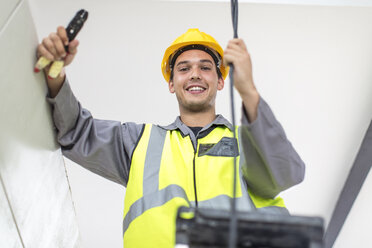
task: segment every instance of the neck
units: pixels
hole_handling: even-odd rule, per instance
[[[180,111],[180,116],[183,123],[188,126],[193,127],[203,127],[214,121],[215,117],[216,119],[215,109],[211,109],[211,110],[204,112],[192,112],[181,110]]]

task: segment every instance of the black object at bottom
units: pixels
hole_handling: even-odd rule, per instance
[[[323,243],[322,241],[324,229],[324,223],[322,218],[316,217],[308,217],[280,215],[264,214],[256,212],[237,212],[238,226],[238,231],[236,247],[273,248],[323,248]],[[230,217],[231,213],[229,211],[198,208],[199,209],[181,207],[178,212],[176,223],[176,245],[186,245],[184,247],[196,248],[227,247],[228,243],[229,225]]]

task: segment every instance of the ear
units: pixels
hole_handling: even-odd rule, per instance
[[[218,90],[222,90],[224,87],[224,80],[221,76],[218,80],[217,90],[218,88]]]
[[[170,94],[171,93],[175,93],[174,85],[173,81],[169,81],[168,85],[169,89]]]

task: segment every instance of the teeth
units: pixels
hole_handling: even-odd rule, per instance
[[[196,86],[194,87],[192,87],[187,90],[189,91],[203,91],[204,89],[200,87]]]

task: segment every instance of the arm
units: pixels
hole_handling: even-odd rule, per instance
[[[62,148],[63,154],[67,157],[93,172],[113,181],[126,186],[128,179],[131,156],[138,140],[141,134],[142,125],[131,123],[122,124],[119,122],[93,119],[89,111],[83,109],[71,91],[69,83],[66,79],[64,71],[55,79],[47,77],[49,69],[49,66],[43,69],[46,76],[49,95],[48,101],[52,104],[53,114],[53,119],[58,132],[57,139]],[[38,47],[37,52],[38,57],[43,56],[52,61],[57,60],[64,60],[64,66],[69,65],[73,60],[77,52],[78,41],[74,40],[69,43],[66,31],[63,27],[58,27],[57,32],[53,33],[46,37]],[[69,48],[68,54],[63,47],[68,44]],[[35,68],[36,73],[38,68]]]
[[[244,175],[249,187],[257,194],[264,197],[272,198],[282,191],[302,181],[304,177],[305,165],[286,137],[284,130],[275,117],[267,103],[261,98],[254,84],[252,73],[252,65],[250,56],[243,40],[239,39],[234,39],[229,42],[224,54],[224,64],[232,63],[235,69],[234,74],[234,85],[243,100],[243,111],[242,118],[241,137],[243,145],[243,151],[246,161],[246,165],[244,168]]]
[[[64,60],[64,67],[69,65],[73,60],[77,52],[77,48],[79,44],[78,40],[74,40],[69,43],[68,38],[66,31],[64,27],[61,26],[57,28],[57,33],[50,33],[48,37],[44,38],[37,48],[37,57],[39,58],[43,56],[51,61]],[[49,95],[54,98],[58,93],[62,86],[65,79],[65,73],[63,68],[62,72],[58,76],[58,77],[54,79],[47,76],[49,72],[50,65],[44,68],[44,73],[46,78],[47,84],[49,91]],[[66,52],[64,46],[68,46],[68,53]],[[37,66],[35,66],[35,72],[38,72],[39,70]]]
[[[144,125],[140,125],[133,123],[129,123],[121,124],[120,122],[94,119],[88,110],[82,108],[72,92],[67,79],[63,84],[56,97],[46,99],[52,104],[53,110],[53,119],[58,131],[57,139],[62,148],[63,155],[89,170],[110,180],[126,186],[128,180],[131,158],[137,142],[141,135],[141,132]]]
[[[246,159],[246,165],[243,169],[244,175],[248,185],[254,193],[266,198],[272,198],[281,192],[299,183],[304,180],[305,167],[304,163],[299,156],[288,139],[281,125],[276,119],[268,104],[260,97],[257,112],[257,116],[255,121],[250,124],[243,104],[241,135],[244,156]]]
[[[243,101],[244,108],[245,108],[248,119],[251,122],[255,121],[257,117],[258,106],[260,98],[259,94],[254,84],[252,73],[252,65],[250,55],[243,40],[239,39],[234,39],[229,41],[228,45],[224,52],[224,63],[227,67],[229,63],[234,65],[234,85],[236,89],[239,93]]]

